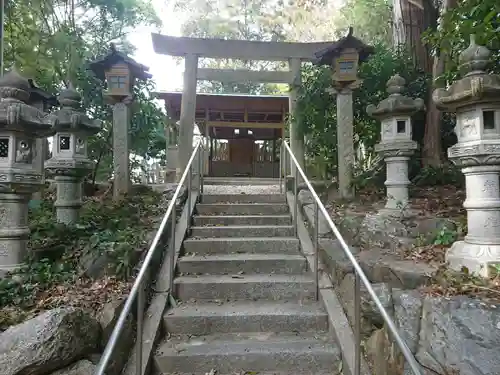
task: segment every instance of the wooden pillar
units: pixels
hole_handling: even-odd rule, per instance
[[[185,67],[183,81],[183,89],[181,105],[178,152],[179,156],[177,171],[177,180],[179,180],[188,162],[193,149],[193,128],[195,123],[196,105],[196,90],[197,82],[198,56],[189,53],[185,58]]]

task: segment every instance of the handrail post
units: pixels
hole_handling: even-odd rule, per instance
[[[137,299],[137,310],[136,345],[136,375],[142,375],[142,366],[143,358],[142,354],[143,344],[143,329],[145,297],[144,283],[142,282],[138,290]]]
[[[175,247],[176,239],[176,210],[174,209],[171,214],[171,221],[172,219],[171,228],[170,245],[168,248],[170,249],[168,262],[169,260],[169,294],[173,299],[173,291],[174,287],[173,283],[175,270],[175,259],[176,245]]]
[[[284,193],[286,196],[287,190],[287,185],[286,187],[287,181],[287,166],[288,160],[287,162],[288,156],[288,150],[287,150],[284,142],[286,142],[283,139],[283,148],[284,146],[283,155],[283,187]]]
[[[314,265],[315,279],[315,286],[316,300],[319,300],[319,242],[318,244],[319,238],[319,206],[317,202],[315,202],[314,209],[314,232],[313,237],[314,255],[315,267]]]
[[[191,220],[189,213],[191,209],[191,201],[192,183],[193,173],[192,166],[189,166],[189,169],[187,183],[187,200],[188,214],[186,219],[187,223],[187,228],[185,229],[189,230],[190,226],[190,218]]]
[[[298,169],[296,164],[295,167],[294,188],[294,194],[293,192],[294,198],[294,218],[293,222],[294,226],[294,232],[296,237],[298,237]]]
[[[204,185],[204,157],[205,151],[200,147],[198,151],[199,153],[199,199],[201,203],[203,193]]]
[[[358,274],[355,270],[354,291],[354,347],[354,375],[360,375],[361,371],[361,312],[360,279]]]
[[[283,194],[283,188],[282,184],[283,174],[283,165],[284,145],[283,140],[280,147],[280,153],[279,157],[280,161],[279,168],[279,182],[280,194]]]

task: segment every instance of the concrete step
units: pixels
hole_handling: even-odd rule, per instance
[[[253,237],[249,238],[187,238],[183,243],[185,253],[193,253],[198,255],[213,254],[244,253],[270,253],[293,254],[298,254],[300,249],[300,244],[297,238],[287,237],[265,238],[267,237]]]
[[[266,216],[260,215],[233,215],[229,216],[194,216],[194,226],[220,226],[243,225],[291,225],[292,221],[290,215],[270,215]]]
[[[161,344],[155,357],[155,364],[158,371],[162,373],[175,373],[204,374],[213,369],[219,375],[249,372],[278,371],[289,373],[290,370],[305,374],[315,374],[321,371],[331,370],[331,374],[337,373],[341,359],[341,354],[339,348],[328,335],[318,334],[314,335],[296,334],[253,333],[247,334],[212,335],[199,337],[173,337],[169,340]]]
[[[285,274],[300,274],[307,270],[306,266],[307,262],[304,256],[297,254],[270,254],[248,253],[246,254],[230,254],[183,256],[178,263],[178,271],[183,274],[240,274],[260,274],[264,273]]]
[[[220,203],[220,204],[196,204],[196,210],[199,215],[272,215],[285,214],[289,213],[289,208],[287,204],[269,203],[246,203],[242,204],[238,203],[230,204],[225,203],[225,204]]]
[[[257,301],[255,302],[226,302],[199,304],[182,304],[168,311],[164,316],[164,325],[169,334],[182,334],[205,335],[216,333],[261,332],[291,332],[324,331],[328,330],[328,316],[320,303],[314,302],[306,304],[282,301],[278,302]]]
[[[203,195],[202,200],[203,204],[226,203],[286,203],[286,200],[284,194],[237,194],[211,195]]]
[[[294,228],[291,226],[214,226],[210,227],[191,227],[191,237],[206,238],[217,238],[240,237],[244,238],[251,237],[289,237],[294,235]]]
[[[177,298],[184,301],[192,299],[197,300],[218,300],[222,299],[231,300],[293,300],[297,301],[304,300],[309,300],[315,297],[315,284],[312,275],[271,275],[257,274],[255,275],[236,275],[232,276],[220,275],[188,276],[180,276],[175,279],[174,284]]]

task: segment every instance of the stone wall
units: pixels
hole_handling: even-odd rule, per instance
[[[500,346],[500,305],[464,296],[445,297],[434,297],[423,292],[439,268],[428,264],[402,258],[396,250],[400,244],[410,244],[419,236],[428,235],[437,231],[444,225],[454,225],[446,219],[424,218],[412,222],[396,221],[381,221],[370,213],[351,212],[347,211],[343,217],[333,219],[349,245],[355,244],[351,249],[371,283],[383,305],[393,318],[400,333],[421,366],[423,374],[442,375],[500,375],[500,357],[498,353]],[[361,329],[365,351],[375,375],[409,375],[413,373],[405,365],[401,355],[389,336],[382,317],[366,291],[362,286],[361,295],[362,324]],[[320,256],[333,283],[346,315],[352,327],[354,311],[354,270],[338,241],[333,235],[325,219],[319,215]],[[298,197],[311,234],[313,227],[314,207],[312,198],[307,191],[301,191]]]

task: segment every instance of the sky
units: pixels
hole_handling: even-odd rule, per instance
[[[160,0],[151,0],[159,17],[161,18],[163,25],[161,30],[151,27],[144,27],[138,28],[128,36],[129,41],[134,44],[137,49],[133,57],[136,61],[149,67],[158,91],[179,91],[182,89],[183,75],[183,68],[182,64],[178,65],[173,57],[164,55],[156,54],[153,49],[151,37],[151,32],[159,32],[166,35],[177,36],[181,36],[181,26],[184,21],[186,16],[179,12],[174,12],[172,8],[172,1]],[[164,3],[170,3],[169,5]]]

